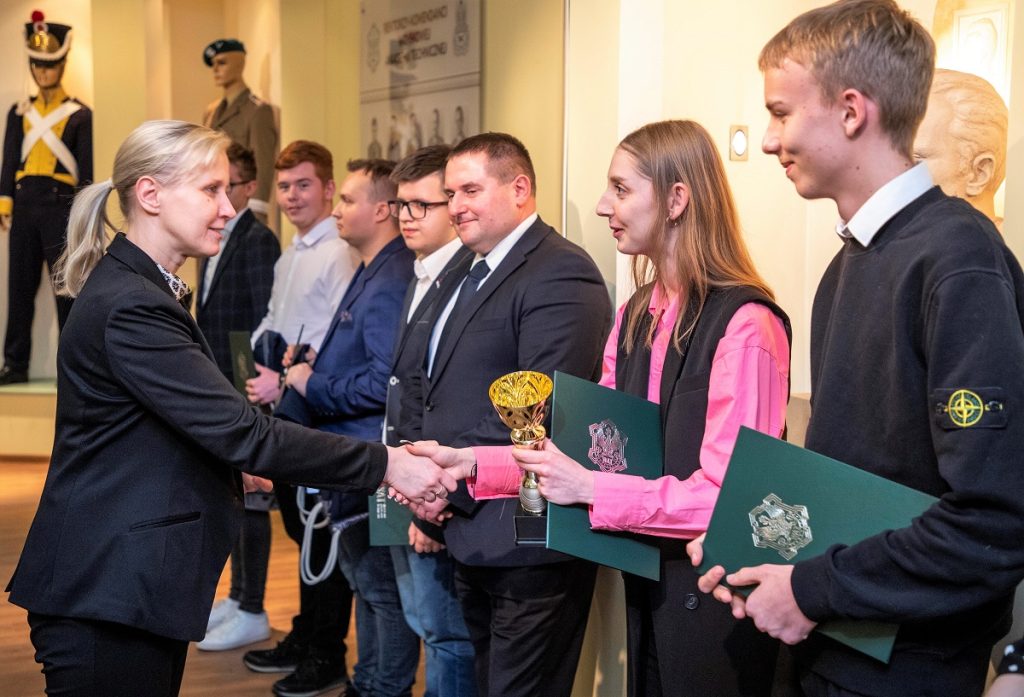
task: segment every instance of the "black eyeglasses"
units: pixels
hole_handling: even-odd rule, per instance
[[[254,180],[244,180],[242,181],[235,181],[229,182],[226,187],[226,191],[229,195],[235,187],[242,186]]]
[[[390,215],[396,219],[400,218],[402,209],[405,208],[413,220],[417,220],[425,218],[429,210],[438,206],[448,206],[448,201],[431,202],[418,200],[406,201],[398,199],[399,200],[388,200],[388,206]]]

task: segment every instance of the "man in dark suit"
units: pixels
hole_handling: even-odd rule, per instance
[[[237,213],[224,227],[219,254],[200,261],[196,320],[209,344],[219,369],[230,381],[235,375],[229,337],[231,331],[251,332],[257,327],[266,311],[274,279],[274,265],[281,253],[278,240],[268,228],[259,222],[247,206],[256,186],[257,169],[253,153],[237,142],[228,147],[229,177],[227,196]],[[262,604],[270,553],[271,529],[268,511],[273,496],[262,492],[246,494],[246,511],[241,534],[231,553],[231,589],[227,602],[219,603],[211,614],[207,635],[197,646],[202,650],[228,650],[270,638],[270,625]]]
[[[210,345],[219,368],[230,380],[234,373],[228,335],[232,331],[253,331],[266,313],[274,278],[274,265],[281,253],[280,244],[272,232],[257,220],[247,204],[255,189],[257,170],[253,152],[234,142],[228,149],[230,179],[227,195],[238,214],[226,224],[220,254],[200,261],[196,319]]]
[[[444,186],[450,200],[448,208],[462,242],[476,254],[473,266],[459,290],[440,313],[429,343],[420,415],[422,436],[450,446],[509,445],[509,432],[488,400],[488,386],[501,375],[522,369],[552,374],[555,369],[589,379],[598,378],[603,344],[611,321],[610,300],[599,272],[589,256],[536,217],[534,169],[524,145],[507,134],[485,133],[462,140],[448,157]],[[593,590],[595,566],[539,547],[516,547],[514,529],[517,499],[475,502],[462,485],[450,498],[454,515],[446,524],[444,540],[457,563],[456,585],[475,651],[477,681],[480,695],[570,695]]]
[[[444,144],[423,147],[399,163],[391,175],[397,186],[397,199],[389,201],[390,214],[397,219],[407,247],[416,254],[415,279],[410,283],[403,305],[388,392],[384,442],[395,447],[403,440],[418,441],[422,436],[402,411],[415,412],[423,407],[414,400],[406,405],[406,383],[415,383],[408,395],[420,394],[415,384],[420,378],[432,329],[439,311],[443,309],[468,272],[474,253],[460,243],[448,214],[443,175],[450,148]],[[403,609],[408,624],[423,638],[426,662],[426,696],[467,697],[476,695],[472,647],[454,585],[455,562],[444,548],[441,526],[416,518],[409,526],[409,545],[390,547]]]
[[[333,212],[340,236],[358,253],[361,263],[341,302],[318,354],[288,368],[286,379],[287,390],[275,415],[323,430],[369,440],[381,439],[388,379],[403,296],[413,274],[413,253],[407,248],[389,211],[388,200],[395,196],[395,185],[389,178],[395,163],[384,160],[353,160],[348,163],[349,174],[340,187],[340,200]],[[331,517],[336,525],[340,566],[355,594],[358,653],[351,684],[342,692],[387,697],[408,695],[415,678],[419,649],[418,639],[403,619],[389,548],[370,546],[366,497],[358,494],[331,494]],[[299,685],[300,674],[292,682],[280,681],[274,691],[280,697],[299,696],[323,685]]]

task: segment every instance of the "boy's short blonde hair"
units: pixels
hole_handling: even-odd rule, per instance
[[[840,0],[832,4],[805,12],[789,23],[764,46],[758,60],[761,71],[782,67],[786,58],[795,61],[808,70],[819,84],[826,103],[837,99],[843,90],[851,88],[858,90],[879,105],[882,127],[900,152],[910,157],[915,133],[925,114],[934,70],[935,45],[928,31],[892,0]]]

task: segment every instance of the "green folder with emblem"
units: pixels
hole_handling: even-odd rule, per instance
[[[851,544],[884,531],[906,527],[938,499],[926,494],[824,456],[746,428],[741,428],[704,543],[703,572],[718,564],[730,572],[757,565],[795,563],[819,555],[835,544]],[[891,623],[847,620],[824,622],[815,630],[887,664],[899,625]]]
[[[370,546],[408,545],[408,531],[412,516],[411,510],[387,497],[387,490],[384,486],[368,498]]]
[[[659,406],[649,401],[560,372],[555,372],[551,419],[551,439],[564,453],[589,469],[618,472],[654,479],[662,475],[662,444]],[[588,507],[584,505],[562,506],[549,503],[547,515],[547,547],[581,558],[655,580],[660,578],[660,550],[645,540],[643,536],[630,533],[591,530]]]
[[[244,397],[246,394],[246,381],[251,378],[256,377],[255,363],[251,343],[251,333],[244,331],[232,331],[228,333],[230,353],[232,359],[233,381],[236,388]]]

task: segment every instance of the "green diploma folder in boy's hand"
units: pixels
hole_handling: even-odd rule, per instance
[[[937,501],[934,497],[824,456],[746,428],[741,428],[706,536],[701,573],[719,564],[731,573],[743,568],[767,564],[793,564],[820,554],[835,544],[850,545],[881,532],[910,526],[911,521]],[[861,620],[828,621],[816,626],[819,632],[887,664],[898,628],[898,624]],[[753,591],[753,587],[733,589],[744,594]]]
[[[408,546],[409,542],[408,530],[412,519],[412,512],[407,508],[386,496],[387,488],[383,486],[368,498],[370,546],[389,546],[393,545]]]
[[[230,331],[229,336],[229,345],[232,359],[233,379],[235,387],[242,395],[246,397],[246,381],[256,376],[255,363],[251,343],[251,333],[244,331]]]

